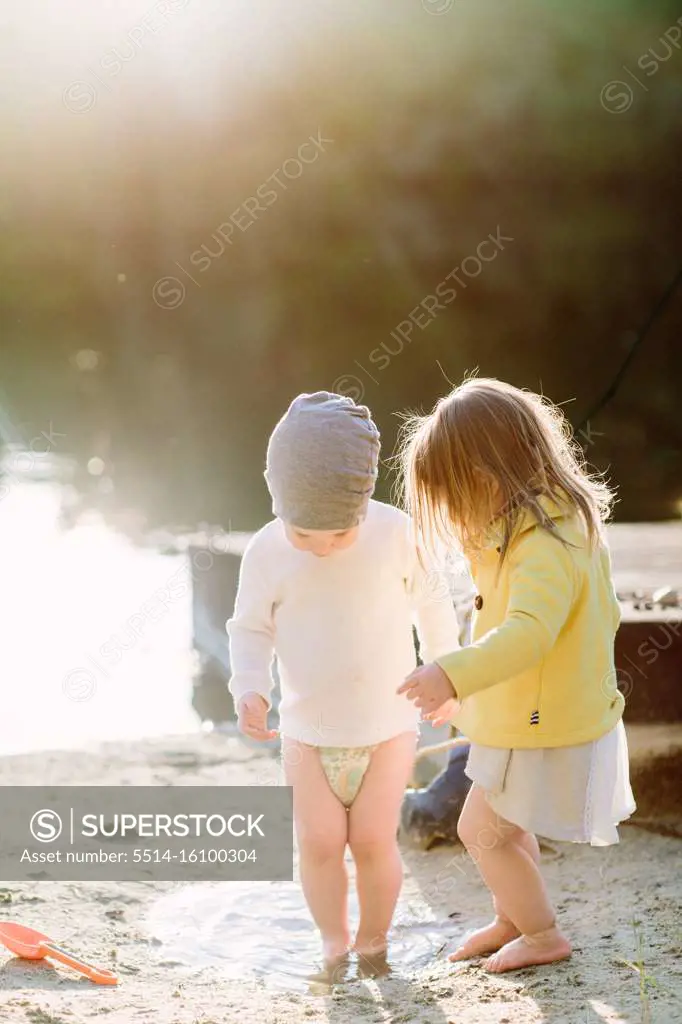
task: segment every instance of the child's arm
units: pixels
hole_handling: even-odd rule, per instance
[[[238,590],[233,615],[226,624],[229,639],[230,659],[232,674],[228,687],[237,708],[246,694],[258,694],[265,702],[265,712],[271,707],[270,696],[274,685],[271,671],[274,649],[273,595],[266,563],[260,560],[258,548],[250,544],[247,548],[241,562]]]
[[[613,580],[611,558],[610,552],[608,546],[604,543],[600,551],[600,556],[602,563],[604,576],[609,581],[610,597],[614,634],[618,632],[622,617],[622,611],[615,588]]]
[[[550,651],[569,614],[574,601],[574,565],[570,550],[560,542],[538,530],[534,530],[520,541],[510,558],[510,590],[507,615],[503,623],[470,645],[437,659],[438,664],[448,676],[460,700],[474,693],[506,680],[529,669]]]

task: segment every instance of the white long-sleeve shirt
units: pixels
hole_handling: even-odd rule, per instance
[[[242,559],[239,586],[233,617],[227,623],[232,671],[229,688],[236,704],[247,691],[259,693],[269,702],[273,686],[272,661],[276,654],[281,688],[280,728],[281,734],[314,746],[350,747],[372,745],[417,728],[418,711],[397,689],[416,664],[412,625],[417,627],[422,661],[428,661],[459,648],[457,616],[441,575],[419,560],[408,516],[397,508],[372,500],[354,545],[323,558],[293,548],[279,519],[266,524],[251,540]]]

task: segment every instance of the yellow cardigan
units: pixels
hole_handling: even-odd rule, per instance
[[[569,510],[548,501],[542,503],[568,547],[539,524],[532,512],[524,513],[501,567],[499,548],[487,547],[470,566],[477,589],[471,645],[437,659],[463,703],[454,723],[473,743],[502,748],[530,748],[566,746],[586,743],[608,733],[622,717],[625,701],[617,686],[614,662],[614,640],[621,616],[611,577],[609,552],[605,545],[590,549],[581,520]]]

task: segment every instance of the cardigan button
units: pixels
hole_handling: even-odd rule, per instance
[[[474,601],[474,605],[477,610],[481,609],[483,605],[483,599],[481,595],[477,594]]]

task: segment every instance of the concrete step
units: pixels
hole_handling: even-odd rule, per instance
[[[636,767],[641,763],[653,758],[682,752],[682,723],[634,723],[625,721],[631,767]],[[680,780],[682,786],[682,776]]]
[[[648,724],[626,723],[626,729],[630,759],[630,778],[638,808],[630,823],[663,834],[682,837],[682,723],[654,723]]]

